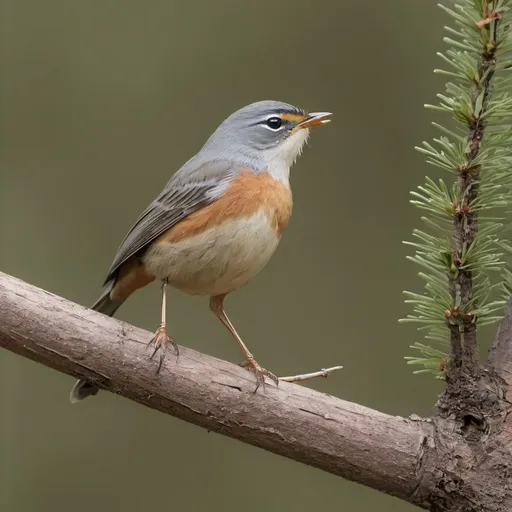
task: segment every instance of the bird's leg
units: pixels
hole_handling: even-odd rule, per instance
[[[265,384],[264,379],[266,375],[278,385],[279,379],[273,374],[259,365],[252,354],[244,343],[226,314],[224,310],[223,302],[226,295],[221,295],[210,297],[210,308],[232,335],[244,353],[246,359],[242,366],[250,370],[256,375],[257,385],[255,393],[260,386]]]
[[[150,357],[151,360],[160,349],[160,355],[158,367],[156,373],[158,374],[162,366],[165,355],[165,349],[167,344],[172,344],[177,356],[179,356],[179,348],[173,339],[168,335],[166,325],[166,302],[167,280],[166,278],[162,283],[162,301],[161,322],[160,326],[156,331],[154,336],[148,344],[148,347],[154,344],[154,350]]]

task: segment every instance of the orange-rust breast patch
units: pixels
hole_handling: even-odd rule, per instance
[[[248,218],[255,214],[262,209],[267,213],[271,226],[279,237],[288,224],[292,209],[292,196],[290,187],[276,180],[267,172],[256,174],[250,171],[242,170],[241,174],[232,180],[224,194],[214,202],[187,217],[158,238],[155,242],[164,241],[174,243],[201,233],[228,220],[235,218]]]

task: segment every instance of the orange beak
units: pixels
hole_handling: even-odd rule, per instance
[[[332,115],[332,113],[326,112],[316,112],[312,113],[309,113],[304,120],[297,125],[295,129],[301,129],[308,128],[321,125],[327,123],[331,121],[328,117]]]

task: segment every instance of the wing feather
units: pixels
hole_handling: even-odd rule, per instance
[[[108,272],[105,284],[115,279],[117,272],[123,263],[133,256],[145,250],[151,242],[182,220],[201,208],[215,201],[227,187],[231,178],[239,174],[242,166],[233,162],[223,161],[214,161],[198,162],[192,159],[173,176],[162,191],[141,215],[129,231],[120,246]]]

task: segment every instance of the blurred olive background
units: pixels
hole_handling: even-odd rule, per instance
[[[281,376],[343,363],[344,369],[327,380],[310,382],[313,388],[393,414],[430,414],[441,386],[428,376],[414,376],[402,358],[412,352],[407,346],[422,338],[413,327],[399,325],[396,320],[409,312],[400,293],[405,289],[422,290],[416,269],[404,259],[410,251],[402,242],[419,223],[419,212],[409,204],[409,192],[433,172],[412,146],[432,137],[432,114],[422,108],[443,90],[443,80],[431,71],[441,64],[435,54],[444,48],[442,26],[449,21],[434,2],[403,0],[358,3],[329,0],[190,1],[0,0],[0,269],[86,306],[95,300],[117,247],[135,219],[177,169],[198,150],[217,125],[236,108],[261,99],[280,99],[310,110],[334,111],[333,123],[314,130],[308,147],[291,172],[296,204],[293,219],[277,253],[261,275],[226,301],[230,316],[261,363]],[[3,351],[0,356],[0,510],[10,512],[185,510],[236,511],[338,509],[350,511],[407,511],[416,509],[388,496],[185,423],[105,392],[75,407],[67,401],[72,378]],[[241,360],[239,349],[208,309],[207,299],[191,298],[173,290],[169,297],[169,319],[178,343],[236,362]],[[117,317],[153,331],[159,320],[159,289],[155,283],[126,302]]]

